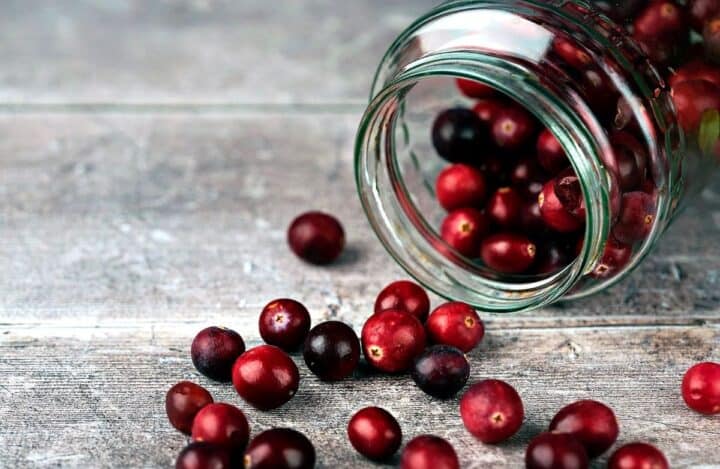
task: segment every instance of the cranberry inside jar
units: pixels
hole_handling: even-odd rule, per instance
[[[608,1],[584,2],[546,2],[511,0],[505,2],[449,1],[418,20],[394,42],[379,67],[368,108],[359,129],[356,151],[358,191],[374,230],[390,253],[417,280],[443,296],[497,312],[533,309],[560,300],[579,298],[610,287],[626,276],[656,244],[683,205],[705,186],[720,162],[720,49],[714,44],[720,13],[694,8],[694,3],[664,0],[649,2]]]

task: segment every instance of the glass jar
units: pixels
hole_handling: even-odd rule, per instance
[[[369,105],[361,123],[356,144],[356,177],[359,194],[373,229],[394,259],[419,282],[444,297],[466,302],[488,311],[502,312],[534,309],[562,299],[577,299],[607,288],[624,278],[649,252],[685,204],[704,187],[720,162],[720,70],[714,67],[714,47],[720,50],[720,20],[714,24],[711,12],[696,12],[693,3],[632,1],[608,2],[513,0],[464,0],[447,2],[416,21],[391,45],[378,70]],[[438,201],[437,180],[444,169],[459,163],[480,172],[490,193],[501,186],[488,203],[487,194],[473,207],[486,221],[460,224],[455,232],[473,233],[470,250],[446,233],[447,213]],[[538,184],[512,188],[516,177],[524,184],[519,161],[536,167],[538,132],[553,135],[569,168],[558,172],[545,165]],[[523,208],[535,216],[526,223],[521,216],[505,226],[495,212],[504,192],[521,192]],[[518,121],[498,121],[510,108],[524,110],[532,119],[528,140],[520,143],[501,139],[503,132],[517,131]],[[555,209],[580,221],[574,229],[555,228],[553,213]],[[581,194],[580,202],[562,191],[563,186]],[[494,255],[506,256],[506,264],[497,264]],[[558,265],[555,258],[564,255],[568,260]],[[519,256],[535,266],[515,262]],[[474,105],[476,118],[467,115]],[[546,224],[538,228],[538,215]]]

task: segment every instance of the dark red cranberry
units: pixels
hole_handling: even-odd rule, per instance
[[[582,444],[590,458],[597,457],[609,449],[616,442],[619,432],[619,426],[614,413],[609,407],[597,401],[591,400],[581,400],[566,406],[557,413],[550,424],[549,430],[553,432],[570,434]]]
[[[556,179],[554,190],[557,198],[565,209],[573,216],[580,220],[584,220],[586,216],[586,210],[585,201],[582,192],[582,188],[578,177],[571,171],[562,174]]]
[[[648,161],[648,156],[642,144],[628,132],[619,131],[614,133],[610,138],[615,158],[613,168],[617,176],[617,180],[623,193],[635,190],[641,186],[645,179]]]
[[[490,223],[487,216],[482,212],[476,209],[470,208],[461,208],[450,213],[444,220],[441,226],[441,236],[444,241],[462,255],[470,258],[474,258],[478,256],[480,244],[483,238],[488,232],[490,228]]]
[[[475,103],[473,110],[482,122],[489,127],[499,113],[507,104],[501,100],[495,99],[481,99]]]
[[[527,469],[587,469],[589,466],[588,457],[585,450],[580,442],[573,435],[562,433],[545,432],[532,439],[526,450],[525,461]]]
[[[632,255],[632,246],[618,242],[618,241],[611,237],[607,242],[601,259],[592,272],[592,276],[600,279],[613,277],[618,273],[630,262]]]
[[[464,424],[468,431],[481,441],[485,443],[498,443],[507,439],[517,433],[521,426],[524,418],[524,410],[521,398],[512,386],[500,380],[485,380],[475,384],[466,391],[460,402],[460,413]]]
[[[583,227],[584,223],[583,219],[575,216],[567,210],[558,197],[555,190],[557,179],[555,179],[547,182],[538,198],[538,202],[543,219],[548,227],[556,231],[563,233],[569,233],[577,231]]]
[[[720,414],[720,364],[711,362],[704,362],[693,366],[685,373],[682,383],[682,395],[688,407],[700,413],[709,415],[716,414]]]
[[[450,162],[469,161],[477,159],[484,148],[486,140],[486,131],[483,124],[474,112],[468,109],[460,108],[454,108],[441,113],[436,119],[433,126],[432,137],[434,146],[439,155]]]
[[[540,134],[537,141],[537,148],[538,162],[548,174],[554,174],[558,173],[569,165],[567,156],[562,146],[555,136],[549,129],[545,129]]]
[[[511,180],[514,186],[520,190],[526,197],[537,198],[547,180],[543,170],[535,160],[527,159],[518,162],[511,171]]]
[[[702,32],[704,24],[720,14],[720,0],[689,0],[687,8],[689,14],[689,18],[692,26],[697,32]]]
[[[433,435],[421,435],[416,437],[407,444],[403,451],[400,464],[400,469],[459,469],[460,467],[458,456],[451,444],[444,439]]]
[[[483,240],[481,247],[481,256],[484,263],[489,267],[501,273],[510,274],[517,274],[525,272],[533,263],[536,257],[537,253],[536,245],[526,237],[521,235],[510,233],[498,233]]]
[[[622,22],[627,20],[633,17],[641,7],[647,3],[647,0],[592,0],[592,2],[596,8],[615,20]]]
[[[434,397],[445,399],[454,396],[466,383],[469,377],[470,367],[467,359],[460,349],[444,345],[436,345],[429,348],[418,357],[415,363],[412,376],[417,386],[426,393]]]
[[[456,82],[459,89],[465,96],[472,98],[483,98],[495,95],[495,90],[491,86],[469,79],[457,79]]]
[[[682,6],[677,5],[673,0],[658,0],[650,3],[636,18],[634,22],[634,33],[636,37],[646,40],[675,39],[687,34],[688,30],[687,18]]]
[[[470,166],[463,164],[454,164],[444,169],[438,176],[436,183],[436,195],[440,204],[445,210],[450,211],[460,208],[473,207],[481,207],[485,201],[486,195],[486,185],[485,178],[480,171]]]
[[[710,82],[703,80],[695,80],[680,83],[672,89],[672,96],[675,106],[679,122],[683,129],[688,132],[692,132],[698,129],[704,112],[708,110],[720,110],[720,87]]]
[[[224,403],[211,403],[202,408],[195,417],[192,426],[192,440],[206,442],[227,447],[234,451],[242,451],[247,444],[250,432],[247,420],[243,412],[235,406]]]
[[[663,453],[652,445],[641,443],[632,443],[622,447],[615,451],[608,462],[608,469],[669,469],[669,464]]]
[[[323,381],[336,381],[341,380],[352,374],[358,364],[360,356],[360,344],[356,334],[350,326],[338,321],[328,321],[315,326],[309,333],[305,341],[303,355],[305,362],[310,370]]]
[[[541,244],[538,250],[538,260],[533,268],[533,272],[539,274],[553,274],[565,268],[571,262],[572,258],[571,252],[567,244],[557,240],[551,240]]]
[[[537,234],[546,231],[546,226],[542,217],[537,198],[534,200],[530,200],[525,202],[522,208],[518,226],[523,232]]]
[[[315,466],[316,456],[314,447],[308,438],[298,431],[287,428],[274,428],[261,433],[252,439],[245,453],[244,464],[244,469],[311,469]]]
[[[509,227],[516,226],[519,221],[524,200],[516,189],[509,187],[504,187],[497,190],[490,198],[486,207],[486,212],[491,221],[497,225],[503,227]]]
[[[507,150],[514,150],[524,146],[532,136],[535,130],[535,123],[533,117],[526,111],[519,107],[511,105],[500,111],[496,117],[492,124],[492,134],[495,144],[500,148]]]
[[[593,68],[581,72],[579,83],[579,89],[590,107],[592,108],[595,113],[609,120],[613,116],[616,111],[616,103],[620,96],[611,79],[606,73],[599,69]]]
[[[386,286],[379,294],[375,302],[374,310],[375,314],[386,310],[397,309],[405,311],[416,317],[423,323],[428,316],[430,309],[430,300],[425,290],[419,285],[413,282],[405,280],[396,281]]]
[[[593,64],[593,60],[589,53],[584,50],[570,40],[563,37],[556,37],[553,43],[553,49],[557,55],[563,59],[568,64],[577,69],[582,70]]]
[[[310,328],[311,320],[308,310],[300,303],[291,299],[277,299],[265,306],[260,315],[259,322],[259,327],[260,335],[266,343],[277,346],[287,351],[292,351],[297,350],[303,342]]]
[[[243,399],[254,407],[261,410],[269,410],[279,407],[291,399],[297,391],[299,386],[299,373],[297,367],[291,358],[280,348],[269,345],[262,345],[249,350],[238,358],[233,368],[233,384],[237,392]]]
[[[510,169],[508,166],[508,158],[503,158],[496,155],[488,155],[483,157],[480,165],[480,169],[486,176],[486,181],[490,187],[501,187],[509,185],[510,181],[509,175]]]
[[[359,453],[368,458],[376,461],[388,459],[400,448],[402,437],[401,429],[396,419],[387,411],[378,407],[367,407],[355,413],[349,422],[347,428],[348,437],[352,445]]]
[[[323,265],[333,262],[341,255],[345,245],[345,236],[343,228],[339,221],[331,215],[319,212],[308,212],[296,218],[289,227],[287,235],[288,242],[293,252],[302,259],[312,264]]]
[[[484,325],[477,313],[470,305],[460,302],[450,302],[437,307],[429,316],[426,326],[429,340],[434,343],[453,346],[464,352],[469,352],[479,344],[484,335]]]
[[[416,357],[421,354],[425,347],[426,339],[425,333],[422,323],[414,316],[400,310],[387,310],[371,316],[364,325],[361,333],[363,352],[369,364],[379,370],[390,373],[402,372],[411,368]]]
[[[196,369],[202,374],[216,381],[227,382],[231,380],[232,367],[235,361],[245,350],[245,345],[241,336],[236,332],[230,329],[215,327],[209,327],[196,334],[191,346],[191,358]]]
[[[710,82],[717,86],[720,86],[720,68],[710,64],[702,60],[695,60],[685,64],[681,67],[670,77],[669,82],[672,88],[674,88],[680,84],[689,81],[702,80]],[[717,1],[720,5],[720,0]]]
[[[706,22],[703,31],[703,46],[706,58],[716,64],[720,64],[720,17],[716,17]]]
[[[203,407],[214,402],[211,394],[204,388],[194,383],[187,381],[183,381],[178,383],[168,390],[165,401],[166,412],[171,425],[178,430],[189,435],[192,429],[192,423],[195,416]]]
[[[644,240],[652,229],[655,220],[656,208],[655,200],[654,196],[641,191],[625,193],[622,198],[622,207],[619,218],[613,228],[612,233],[615,238],[622,243],[631,244],[634,242]]]
[[[231,453],[226,447],[213,444],[206,442],[190,442],[180,453],[177,458],[175,466],[176,469],[230,469],[232,466]]]

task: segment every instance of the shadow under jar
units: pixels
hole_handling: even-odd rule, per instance
[[[393,43],[378,69],[369,105],[361,123],[356,144],[356,177],[359,194],[372,226],[387,250],[413,277],[438,294],[491,311],[503,312],[534,309],[560,300],[580,298],[605,289],[624,278],[646,256],[687,201],[702,190],[720,163],[720,75],[712,35],[717,32],[720,45],[720,19],[693,17],[692,2],[650,1],[595,2],[510,0],[474,1],[447,2],[416,21]],[[440,195],[443,201],[469,201],[449,214],[437,196],[449,188],[460,192]],[[446,233],[452,222],[464,239]],[[553,142],[561,157],[553,159]]]

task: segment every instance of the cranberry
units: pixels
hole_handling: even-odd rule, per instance
[[[367,407],[355,413],[349,422],[347,428],[348,437],[353,447],[362,455],[373,460],[383,460],[392,456],[400,447],[402,439],[402,434],[400,426],[395,418],[387,411],[378,407]]]
[[[703,38],[704,40],[703,45],[706,58],[716,64],[720,63],[720,17],[717,17],[707,22],[706,21],[703,31]]]
[[[572,260],[568,247],[562,242],[556,240],[552,240],[542,244],[538,251],[539,252],[538,259],[533,271],[538,274],[553,274],[565,268]]]
[[[311,320],[308,310],[300,303],[291,299],[279,299],[271,302],[265,306],[261,313],[259,320],[259,325],[260,335],[266,343],[277,346],[287,351],[294,351],[302,344],[310,327]]]
[[[444,169],[438,176],[436,183],[436,193],[439,203],[445,210],[450,211],[460,208],[471,207],[479,207],[483,205],[486,195],[486,185],[485,178],[480,171],[470,166],[463,164],[454,164]]]
[[[702,60],[695,60],[685,64],[672,75],[669,80],[671,87],[674,88],[684,82],[698,80],[702,80],[710,82],[717,86],[720,86],[720,68],[710,64]],[[720,0],[717,1],[720,5]]]
[[[661,451],[651,445],[643,443],[632,443],[622,447],[615,451],[608,462],[608,469],[669,469],[669,463]]]
[[[579,83],[579,89],[588,104],[593,110],[597,114],[609,120],[613,116],[616,111],[616,103],[620,96],[612,81],[605,72],[596,68],[592,68],[581,72]]]
[[[484,263],[489,267],[501,273],[512,274],[519,274],[525,272],[533,263],[536,257],[537,251],[536,245],[524,236],[511,233],[498,233],[483,240],[481,247],[481,256]]]
[[[461,350],[454,347],[442,345],[436,345],[428,349],[419,356],[415,363],[412,377],[419,388],[431,396],[443,399],[452,397],[463,387],[469,378],[470,366],[467,359]]]
[[[676,110],[679,122],[683,129],[688,132],[693,132],[699,127],[703,113],[708,110],[716,110],[720,109],[720,87],[710,82],[703,80],[695,80],[683,82],[675,86],[672,90],[672,95]]]
[[[356,334],[350,326],[338,321],[328,321],[315,326],[309,333],[305,342],[303,354],[305,362],[310,370],[323,381],[340,381],[353,373],[360,359],[360,344]]]
[[[539,435],[532,440],[528,446],[526,451],[525,460],[527,469],[587,469],[589,466],[588,457],[585,450],[582,445],[574,436],[564,433],[557,433],[547,432]]]
[[[687,9],[689,13],[690,20],[693,27],[696,31],[702,32],[704,24],[708,21],[712,19],[720,13],[720,0],[689,0]]]
[[[483,443],[498,443],[507,439],[514,435],[521,427],[524,417],[524,410],[521,398],[512,386],[500,380],[485,380],[472,385],[464,394],[460,402],[460,414],[466,429]]]
[[[607,242],[602,256],[599,262],[595,267],[591,275],[596,278],[612,278],[630,262],[632,255],[632,246],[621,243],[612,237],[610,237]]]
[[[424,350],[426,341],[425,332],[422,324],[416,317],[400,310],[388,310],[373,315],[366,322],[361,332],[363,351],[365,356],[370,365],[381,371],[392,373],[406,371],[411,367],[415,359]]]
[[[509,170],[507,163],[507,158],[503,158],[496,155],[483,156],[480,166],[480,170],[486,175],[486,182],[494,187],[500,187],[508,185],[510,183]]]
[[[553,432],[566,433],[572,435],[584,446],[588,456],[592,458],[599,456],[610,448],[616,442],[619,432],[619,427],[615,415],[611,409],[598,401],[590,400],[581,400],[566,406],[557,413],[550,424],[549,430]]]
[[[271,345],[262,345],[249,350],[238,358],[233,368],[233,385],[240,396],[255,408],[262,410],[268,410],[276,408],[284,404],[294,396],[299,386],[299,373],[297,367],[291,358],[279,348]]]
[[[634,32],[635,36],[644,40],[657,40],[671,38],[679,38],[688,31],[687,19],[681,6],[670,0],[659,0],[650,3],[636,18],[634,22]]]
[[[456,347],[464,352],[469,352],[479,344],[484,335],[484,325],[477,313],[470,305],[460,302],[450,302],[442,305],[435,309],[429,317],[426,325],[428,336],[431,342]]]
[[[274,428],[263,432],[254,437],[246,450],[244,458],[244,469],[311,469],[315,466],[316,456],[315,450],[309,439],[301,433],[295,430],[287,428]]]
[[[416,437],[407,444],[403,451],[400,464],[400,469],[459,469],[460,467],[458,456],[451,444],[444,439],[433,435],[421,435]]]
[[[468,97],[473,98],[483,98],[495,95],[495,90],[490,86],[480,82],[468,79],[463,79],[461,78],[456,80],[456,84],[461,92]]]
[[[620,242],[628,244],[645,239],[653,227],[655,219],[656,207],[654,196],[641,191],[625,193],[622,198],[622,207],[620,216],[612,231],[613,236]]]
[[[471,258],[477,257],[482,239],[489,231],[490,225],[488,218],[483,212],[472,208],[462,208],[451,212],[444,220],[441,226],[441,236],[444,241],[462,255]]]
[[[180,452],[177,458],[175,466],[176,469],[230,469],[232,464],[230,451],[225,447],[205,442],[192,442]]]
[[[209,327],[196,334],[191,346],[191,358],[196,369],[202,374],[216,381],[227,382],[231,380],[232,366],[235,361],[245,350],[245,345],[241,336],[233,330],[216,327]]]
[[[509,106],[499,112],[492,124],[492,134],[495,144],[500,148],[508,150],[514,150],[523,146],[531,137],[535,130],[535,124],[533,118],[528,112],[521,108],[516,106]]]
[[[511,180],[514,186],[519,188],[523,192],[525,196],[537,198],[542,189],[547,178],[537,162],[529,159],[525,159],[518,162],[511,171]]]
[[[550,174],[556,174],[568,166],[569,162],[566,154],[560,143],[555,136],[549,129],[545,129],[540,134],[537,141],[537,152],[539,164]]]
[[[538,198],[538,202],[543,219],[548,227],[556,231],[564,233],[568,233],[578,231],[584,225],[584,220],[571,214],[557,196],[555,189],[557,183],[557,179],[547,182]]]
[[[450,162],[469,161],[476,159],[485,147],[486,133],[483,124],[474,112],[468,109],[460,108],[454,108],[441,113],[436,119],[433,126],[432,135],[433,143],[438,154]]]
[[[510,187],[504,187],[497,190],[490,198],[487,204],[486,209],[487,214],[492,222],[502,227],[509,227],[517,225],[519,221],[524,201],[520,194],[514,189]]]
[[[593,63],[593,59],[588,53],[572,42],[570,40],[563,37],[556,37],[553,43],[553,49],[557,55],[563,59],[569,65],[580,70],[584,69]]]
[[[375,301],[374,312],[378,313],[385,310],[396,309],[402,310],[416,317],[422,322],[427,318],[430,310],[430,300],[427,294],[423,288],[415,283],[407,280],[403,280],[394,282],[386,286],[380,293]]]
[[[523,232],[537,234],[546,230],[546,226],[542,217],[538,202],[537,197],[533,200],[525,201],[521,210],[519,221],[519,226]]]
[[[586,215],[586,210],[585,201],[582,192],[582,188],[578,177],[571,171],[567,173],[562,173],[556,180],[554,189],[555,195],[562,205],[571,215],[580,220],[584,220]]]
[[[688,407],[700,413],[709,415],[714,414],[720,414],[720,363],[705,362],[696,365],[690,368],[686,373],[683,379],[682,386],[682,395]]]
[[[214,402],[211,394],[204,388],[194,383],[187,381],[181,381],[168,390],[165,401],[166,412],[171,425],[178,430],[186,434],[190,434],[194,417],[205,406]]]
[[[475,113],[484,124],[488,126],[493,122],[498,114],[506,105],[503,101],[496,99],[481,99],[475,103],[473,110]]]
[[[648,0],[591,0],[595,7],[617,21],[624,21],[634,16],[637,12]]]
[[[295,254],[302,259],[310,263],[320,265],[328,264],[336,260],[343,251],[345,244],[345,236],[343,228],[339,221],[331,215],[319,212],[307,212],[296,218],[289,227],[287,235],[288,243]]]
[[[235,406],[224,403],[213,403],[207,405],[200,410],[195,417],[192,426],[192,437],[193,441],[201,441],[208,442],[213,444],[225,446],[232,450],[242,451],[247,444],[250,430],[247,420],[243,412]]]
[[[617,176],[617,180],[622,191],[626,192],[634,190],[641,186],[645,179],[647,169],[648,155],[641,143],[628,132],[620,131],[614,133],[611,137],[615,158],[613,168]]]

